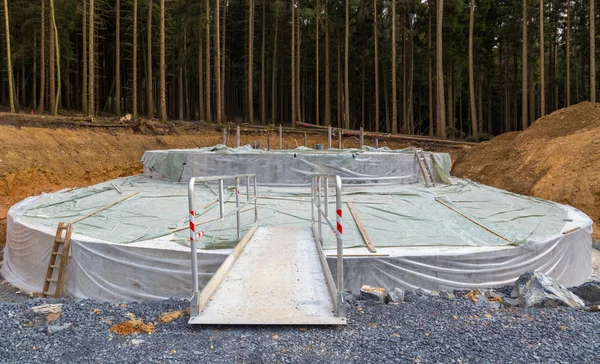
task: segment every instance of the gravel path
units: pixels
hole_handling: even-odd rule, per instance
[[[145,321],[157,322],[161,312],[186,309],[189,303],[178,300],[120,305],[75,299],[49,300],[35,299],[20,303],[0,303],[0,362],[187,362],[191,361],[212,362],[378,362],[480,363],[485,362],[557,362],[596,363],[600,361],[600,314],[569,309],[529,309],[487,310],[462,299],[451,300],[407,293],[406,302],[396,305],[377,304],[373,301],[357,301],[348,310],[349,325],[342,327],[248,327],[188,326],[186,316],[166,324],[156,323],[154,333],[123,336],[108,331],[112,325],[128,319],[131,312]],[[35,315],[28,308],[45,303],[64,303],[62,315],[50,325],[73,324],[70,328],[50,334],[44,321],[37,327],[25,327]]]

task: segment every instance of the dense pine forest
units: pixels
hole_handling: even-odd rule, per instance
[[[595,20],[594,0],[242,0],[3,0],[3,22],[1,42],[0,102],[14,111],[60,114],[77,111],[92,115],[124,115],[165,120],[237,121],[258,124],[293,124],[301,122],[392,133],[419,134],[447,138],[474,139],[525,128],[539,117],[574,103],[596,99]]]

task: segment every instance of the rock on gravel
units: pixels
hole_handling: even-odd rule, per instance
[[[384,288],[380,287],[374,287],[367,285],[363,285],[361,288],[361,297],[365,298],[366,299],[378,301],[378,302],[385,303],[386,297],[386,291]]]
[[[405,298],[405,292],[403,289],[399,288],[392,288],[388,293],[386,299],[386,303],[396,303],[403,302]]]
[[[537,271],[528,273],[519,278],[515,283],[515,288],[518,298],[519,306],[524,307],[548,307],[567,306],[573,308],[582,308],[584,304],[582,300],[568,290],[562,285],[543,273]]]
[[[569,291],[573,293],[583,300],[585,304],[590,306],[593,305],[600,305],[600,281],[590,281],[592,282],[587,282],[579,286],[569,288]]]

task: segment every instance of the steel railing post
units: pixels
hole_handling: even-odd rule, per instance
[[[235,177],[235,189],[236,201],[236,205],[237,213],[236,211],[237,223],[237,240],[239,241],[241,238],[241,232],[240,227],[241,223],[239,207],[240,202],[239,199],[239,177]]]
[[[337,240],[337,281],[338,303],[337,312],[339,317],[340,316],[344,315],[344,310],[345,308],[343,300],[344,283],[343,260],[343,234],[342,221],[341,178],[336,176],[336,218],[337,234],[336,232]]]
[[[198,315],[198,301],[197,301],[199,293],[198,277],[197,254],[196,240],[195,223],[194,198],[194,194],[195,178],[191,178],[188,187],[189,220],[190,230],[191,259],[192,277],[192,285],[193,293],[191,305],[191,314]]]
[[[259,221],[258,220],[257,201],[257,178],[255,174],[254,177],[254,202],[255,218],[255,222]]]
[[[246,176],[246,186],[247,202],[249,202],[250,201],[249,188],[250,177],[248,176]]]
[[[328,125],[328,149],[331,149],[332,147],[332,129],[331,125]]]
[[[318,225],[318,229],[317,227],[318,235],[318,242],[323,246],[322,232],[321,199],[321,177],[317,177],[316,184],[317,192],[316,190],[317,196],[317,205]]]
[[[314,191],[315,193],[315,176],[311,176],[311,223],[314,228],[314,220],[315,222],[314,216],[314,212],[315,196]]]
[[[324,203],[324,213],[326,218],[329,219],[328,206],[328,186],[329,178],[324,178]]]
[[[218,194],[219,204],[220,214],[220,218],[223,218],[224,216],[224,210],[223,191],[223,179],[219,179],[219,189]]]

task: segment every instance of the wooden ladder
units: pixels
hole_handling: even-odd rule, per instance
[[[64,276],[70,250],[70,244],[72,229],[72,224],[66,224],[61,222],[58,226],[55,237],[53,249],[51,254],[43,289],[42,293],[42,297],[46,297],[51,296],[57,298],[61,297],[63,292]],[[54,292],[49,291],[52,283],[55,287]]]
[[[430,181],[434,188],[435,186],[435,181],[432,174],[422,149],[414,148],[415,155],[424,179],[425,181],[426,187],[430,188]]]

